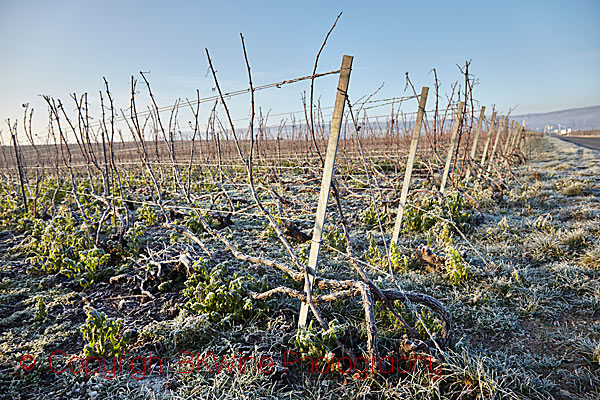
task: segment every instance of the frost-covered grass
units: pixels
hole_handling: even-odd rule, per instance
[[[140,222],[128,232],[128,244],[114,244],[116,251],[93,267],[94,277],[84,283],[56,268],[45,272],[37,263],[45,248],[22,233],[48,224],[29,215],[32,224],[10,220],[17,207],[4,191],[2,233],[0,237],[0,398],[130,399],[263,398],[414,398],[435,399],[526,398],[545,399],[592,398],[600,393],[600,167],[598,152],[580,149],[552,138],[538,139],[527,165],[515,167],[516,180],[509,182],[502,199],[494,198],[491,189],[478,185],[462,188],[468,196],[445,202],[418,196],[412,202],[454,221],[454,226],[412,208],[394,256],[394,278],[390,277],[379,227],[380,219],[389,240],[394,208],[374,207],[368,191],[342,189],[345,211],[350,222],[350,241],[356,256],[374,265],[366,271],[380,287],[419,291],[437,298],[452,312],[455,328],[453,343],[443,356],[439,380],[419,363],[411,372],[387,378],[373,374],[308,373],[293,366],[283,369],[285,351],[297,351],[300,345],[325,356],[341,354],[330,339],[317,332],[300,342],[295,334],[299,301],[277,296],[265,302],[246,301],[249,292],[285,285],[302,291],[302,286],[263,266],[237,261],[190,216],[181,216],[177,221],[196,233],[216,254],[217,265],[209,266],[203,261],[200,247],[160,226],[161,216],[149,193],[139,189],[129,195],[142,203],[134,212]],[[54,350],[81,357],[87,344],[81,332],[89,307],[102,312],[110,319],[122,320],[116,340],[127,334],[129,355],[169,357],[166,372],[157,367],[141,376],[123,371],[109,380],[97,374],[53,373],[47,359]],[[290,262],[272,230],[242,202],[234,203],[240,214],[233,217],[234,225],[221,230],[242,252]],[[270,374],[255,371],[210,373],[204,366],[190,374],[178,373],[178,352],[214,353],[218,361],[236,355],[272,358],[277,365]],[[320,306],[326,320],[333,321],[340,340],[359,354],[365,350],[364,315],[357,299]],[[324,245],[318,274],[339,279],[357,279],[344,254],[345,244],[336,209],[331,206]],[[294,184],[297,178],[283,176],[277,190],[292,201],[284,206],[300,228],[309,234],[316,205],[316,190]],[[386,320],[385,310],[377,310],[381,356],[397,353],[397,345],[404,332]],[[416,261],[415,250],[424,244],[448,260],[443,267],[429,271]],[[34,355],[38,361],[33,372],[23,372],[18,363],[24,354]],[[184,252],[195,262],[188,274],[178,262],[158,264],[178,258]],[[55,264],[68,266],[82,259],[53,254]],[[248,191],[231,188],[230,197],[250,200]],[[275,203],[266,190],[258,193],[277,215]],[[292,242],[302,259],[308,257],[308,245]],[[218,189],[197,183],[196,194]],[[91,201],[83,205],[97,214],[100,206]],[[226,198],[219,197],[215,205],[226,210]],[[366,181],[356,170],[351,179]],[[416,187],[429,188],[431,183],[419,181]],[[172,195],[168,200],[174,205],[182,200]],[[70,215],[68,199],[61,212]],[[434,316],[426,324],[435,329]],[[406,317],[416,319],[406,307]],[[150,296],[141,293],[141,282]],[[92,246],[85,241],[82,252]],[[80,243],[70,236],[69,243]]]

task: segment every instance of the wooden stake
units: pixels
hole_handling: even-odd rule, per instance
[[[490,126],[488,130],[486,142],[484,148],[483,153],[480,164],[482,168],[484,167],[490,143],[493,136],[494,129],[496,120],[496,116],[497,112],[495,111],[494,111],[491,118]]]
[[[26,196],[24,180],[23,167],[21,163],[21,158],[19,152],[19,148],[16,136],[17,130],[17,126],[16,121],[14,127],[14,131],[10,124],[10,120],[8,123],[11,136],[13,143],[14,148],[15,156],[19,177],[22,195],[25,211],[27,214],[28,210],[27,196]]]
[[[492,163],[497,149],[500,137],[501,136],[505,126],[507,125],[507,118],[505,121],[505,117],[501,115],[501,119],[499,124],[497,133],[492,151],[490,155],[487,167],[487,172],[490,172],[491,170]]]
[[[481,130],[482,124],[484,118],[486,106],[482,106],[478,122],[475,136],[473,141],[471,150],[470,155],[470,162],[475,162],[475,158],[477,146]],[[471,168],[469,166],[465,177],[465,181],[468,181],[470,177],[471,172]]]
[[[342,60],[336,96],[327,149],[317,211],[315,221],[308,264],[308,274],[305,283],[306,290],[312,292],[312,285],[316,275],[318,259],[325,219],[326,211],[333,175],[336,156],[343,115],[353,58],[352,56],[344,55]],[[306,326],[309,308],[308,303],[302,303],[300,310],[298,326],[300,330]]]
[[[457,135],[460,125],[464,106],[464,102],[461,101],[457,113],[455,123],[453,129],[449,148],[446,162],[439,191],[443,195],[447,181],[452,160],[453,155],[455,148]]]
[[[520,136],[520,130],[521,128],[518,122],[515,122],[514,131],[513,137],[512,138],[511,143],[509,147],[509,154],[511,154],[515,149],[516,144]]]
[[[522,148],[524,140],[523,141],[525,134],[525,125],[523,124],[519,124],[518,131],[518,135],[514,148],[514,150],[518,151],[522,151]]]
[[[419,100],[418,110],[413,132],[405,173],[400,199],[397,216],[392,237],[392,243],[397,243],[403,218],[404,211],[409,190],[411,177],[416,155],[417,147],[421,129],[429,88],[427,87],[423,87]]]
[[[519,132],[517,141],[515,147],[516,150],[521,150],[523,141],[522,140],[524,136],[525,130],[524,124],[519,126]]]
[[[509,131],[504,144],[503,152],[503,156],[506,157],[508,156],[507,152],[508,152],[510,144],[514,135],[515,127],[515,122],[513,119],[511,122]]]

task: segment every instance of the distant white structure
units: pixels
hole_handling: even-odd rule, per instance
[[[559,123],[558,128],[554,128],[554,126],[552,125],[546,125],[544,128],[544,133],[549,132],[562,135],[566,135],[571,133],[573,128],[569,128],[561,127],[561,123],[560,125]]]

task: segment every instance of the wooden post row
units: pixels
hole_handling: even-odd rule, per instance
[[[506,126],[505,117],[506,116],[501,116],[500,123],[499,123],[497,132],[494,143],[489,159],[487,163],[487,172],[490,172],[491,170],[492,163],[497,149],[500,137],[502,134],[503,129],[504,131],[504,126]]]
[[[507,155],[508,149],[514,133],[514,121],[515,120],[511,121],[510,128],[506,137],[505,138],[504,146],[502,150],[502,154],[505,158]]]
[[[306,290],[312,292],[312,285],[316,276],[319,252],[321,243],[326,211],[333,175],[336,156],[343,116],[353,58],[352,56],[344,55],[342,59],[337,90],[329,136],[322,180],[312,239],[308,264],[308,273],[305,283]],[[300,310],[298,325],[299,329],[305,328],[308,316],[309,306],[307,303],[302,303]]]
[[[453,129],[449,148],[446,162],[439,191],[443,195],[447,181],[453,155],[455,148],[457,135],[460,125],[464,106],[464,102],[461,101],[459,105],[454,126]]]
[[[400,199],[397,216],[394,227],[392,238],[392,243],[397,243],[401,227],[412,174],[421,128],[429,89],[428,87],[423,87],[419,99],[418,110],[409,151]]]
[[[485,163],[489,148],[491,140],[493,136],[494,129],[496,120],[496,116],[497,112],[495,111],[494,111],[491,118],[490,125],[488,130],[487,137],[484,148],[482,156],[480,163],[481,168],[485,167]]]
[[[522,148],[522,141],[524,136],[525,130],[524,124],[520,125],[519,126],[519,132],[517,141],[515,145],[515,150],[521,150]]]
[[[521,133],[521,127],[519,123],[515,121],[514,133],[513,138],[509,147],[509,155],[513,153],[516,148],[517,142],[519,141]]]
[[[476,132],[472,145],[470,153],[470,162],[468,166],[467,171],[465,178],[465,181],[469,182],[468,181],[470,177],[471,171],[470,163],[475,161],[476,151],[480,134],[481,132],[482,122],[484,118],[486,106],[481,107],[480,115],[478,121]]]

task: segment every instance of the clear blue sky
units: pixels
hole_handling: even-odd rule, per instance
[[[385,81],[381,96],[404,95],[405,72],[409,71],[416,86],[432,86],[431,68],[437,68],[444,92],[460,77],[457,65],[471,59],[471,72],[480,80],[474,95],[485,105],[495,104],[502,112],[518,104],[516,114],[538,112],[600,104],[600,0],[544,1],[394,1],[378,2],[356,1],[333,2],[237,1],[210,2],[192,1],[0,1],[0,126],[6,139],[6,119],[22,118],[22,103],[30,103],[36,110],[36,126],[45,127],[46,110],[40,94],[48,94],[69,102],[69,94],[87,92],[96,99],[104,75],[109,81],[119,106],[127,107],[130,75],[142,70],[151,72],[149,78],[161,105],[168,105],[178,98],[195,97],[195,89],[201,89],[201,96],[211,96],[212,79],[208,74],[204,48],[209,47],[225,92],[248,86],[238,33],[245,35],[255,85],[310,74],[316,53],[325,34],[340,10],[343,14],[321,58],[319,71],[338,69],[342,54],[352,54],[355,58],[349,93],[355,99],[374,90]],[[301,109],[300,94],[308,86],[299,85],[290,90],[284,89],[260,93],[260,104],[273,112]],[[320,80],[317,88],[325,106],[331,105],[335,77]],[[236,106],[236,116],[248,115],[246,102]]]

